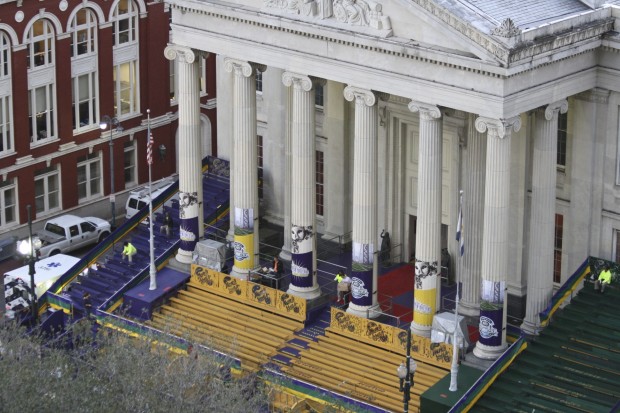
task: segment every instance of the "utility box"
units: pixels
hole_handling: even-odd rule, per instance
[[[197,243],[195,248],[193,260],[195,264],[199,265],[221,272],[226,264],[226,244],[213,240],[206,239],[208,240],[203,240]]]

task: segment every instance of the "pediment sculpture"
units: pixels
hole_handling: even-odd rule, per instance
[[[372,0],[264,0],[264,6],[267,8],[274,8],[281,11],[308,17],[323,19],[335,18],[338,22],[348,24],[354,26],[364,26],[380,30],[391,30],[390,18],[382,14],[382,5]]]

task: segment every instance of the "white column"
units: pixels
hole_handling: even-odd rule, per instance
[[[242,278],[247,278],[248,274],[255,267],[258,254],[259,231],[258,224],[258,194],[256,112],[256,92],[255,69],[264,70],[264,67],[225,57],[224,64],[226,70],[233,73],[233,147],[232,178],[233,182],[234,216],[234,265],[230,275]]]
[[[377,269],[375,263],[377,249],[374,243],[378,240],[377,227],[377,162],[378,128],[377,94],[372,91],[351,86],[347,86],[344,90],[344,98],[355,103],[354,149],[353,170],[352,236],[352,287],[351,291],[352,299],[346,311],[358,316],[373,318],[379,316],[377,300]]]
[[[485,166],[486,162],[486,137],[475,129],[475,114],[469,114],[468,121],[468,129],[464,162],[463,187],[465,195],[463,201],[463,217],[466,224],[466,233],[467,251],[462,260],[462,298],[459,304],[459,312],[464,315],[479,316],[480,310],[480,281],[484,211]]]
[[[416,251],[414,304],[414,317],[411,326],[412,333],[423,336],[430,337],[433,317],[437,309],[437,297],[440,291],[441,277],[441,217],[442,195],[442,125],[441,112],[437,106],[411,101],[408,107],[413,112],[420,112],[419,129],[417,212]]]
[[[491,360],[499,357],[506,347],[506,283],[507,279],[508,247],[509,210],[511,149],[511,132],[520,130],[521,123],[519,116],[508,119],[493,119],[482,117],[477,118],[475,124],[478,131],[482,133],[487,131],[487,147],[485,185],[485,197],[481,277],[481,304],[479,329],[480,337],[473,352],[477,357]]]
[[[555,226],[556,172],[558,113],[566,113],[569,104],[565,99],[536,111],[536,120],[534,142],[529,242],[528,247],[528,270],[526,314],[521,329],[528,334],[538,334],[540,327],[539,313],[545,309],[550,302],[553,292],[554,244]]]
[[[315,90],[313,86],[313,79],[304,75],[284,71],[282,78],[283,84],[289,87],[293,85],[292,114],[291,149],[291,263],[291,282],[287,292],[308,299],[319,297],[321,291],[317,281],[316,268],[315,177]]]
[[[180,237],[180,246],[175,259],[181,263],[188,264],[192,263],[192,255],[197,241],[204,235],[203,218],[203,202],[201,156],[200,111],[199,63],[198,58],[201,53],[182,46],[170,45],[164,51],[166,58],[177,62],[178,95],[179,115],[178,125],[179,131],[178,157],[179,161]]]

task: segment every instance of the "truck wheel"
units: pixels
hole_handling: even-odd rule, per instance
[[[59,254],[60,254],[61,251],[59,250],[55,250],[53,251],[48,255],[53,256]]]
[[[100,236],[98,242],[99,243],[100,243],[111,233],[107,232],[103,232]]]

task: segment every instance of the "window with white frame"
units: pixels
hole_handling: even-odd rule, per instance
[[[101,159],[98,152],[97,154],[91,154],[78,158],[77,171],[77,179],[78,197],[80,201],[83,201],[95,198],[101,196],[102,183],[101,174]]]
[[[137,61],[131,61],[115,66],[114,69],[113,75],[115,87],[114,94],[115,112],[118,117],[137,112],[138,96]]]
[[[27,40],[28,46],[27,65],[29,70],[39,67],[54,65],[54,32],[51,23],[45,19],[40,19],[35,21],[28,32]]]
[[[126,188],[130,187],[137,183],[136,176],[136,152],[135,143],[132,141],[125,143],[124,148],[124,180]]]
[[[16,186],[14,180],[0,182],[0,226],[5,226],[17,223],[17,212],[16,208],[17,202],[17,196]]]
[[[55,138],[54,113],[55,102],[54,89],[54,85],[50,83],[33,89],[29,90],[29,128],[31,139],[31,144],[35,144],[44,143]]]
[[[32,24],[27,33],[27,49],[28,81],[29,89],[28,93],[29,105],[29,130],[31,138],[31,145],[41,144],[56,139],[55,112],[56,102],[55,98],[54,33],[51,23],[45,19],[39,19]]]
[[[53,212],[60,209],[60,172],[54,167],[50,167],[37,171],[36,170],[34,183],[35,191],[35,205],[37,214],[43,214]]]
[[[78,130],[91,127],[98,124],[97,119],[97,105],[96,90],[97,72],[91,72],[77,76],[72,79],[73,83],[72,95],[73,113],[73,129]]]
[[[14,148],[12,125],[12,98],[11,94],[12,88],[12,84],[10,64],[10,43],[9,38],[5,33],[0,31],[0,155],[7,153],[13,152]]]
[[[11,56],[10,41],[8,35],[4,32],[0,31],[0,81],[10,78],[11,74],[10,58]]]
[[[117,4],[113,16],[113,46],[124,45],[122,44],[137,42],[138,14],[138,7],[130,0],[120,0]]]
[[[71,23],[71,58],[96,53],[97,49],[97,22],[94,14],[89,8],[81,8],[75,15]]]
[[[97,81],[98,77],[97,66],[97,22],[95,14],[88,8],[82,8],[75,15],[71,23],[71,33],[72,95],[72,116],[73,128],[75,132],[92,129],[98,126],[98,92]]]
[[[138,7],[130,0],[119,0],[116,5],[113,16],[113,32],[114,40],[113,55],[114,104],[115,116],[120,117],[139,112],[139,80],[138,59],[139,55],[138,34]]]
[[[5,96],[0,96],[0,155],[14,151],[13,150],[13,138],[11,118],[11,108],[12,110],[11,104],[12,100],[10,95]]]

